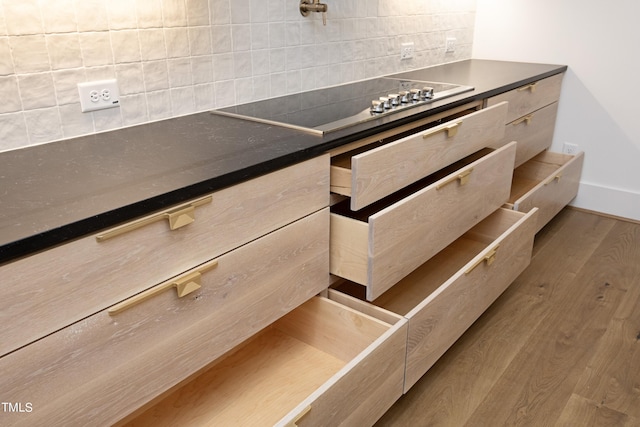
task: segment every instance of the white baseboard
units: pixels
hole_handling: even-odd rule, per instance
[[[638,221],[640,221],[640,193],[616,188],[607,187],[595,184],[585,182],[581,182],[577,197],[569,204],[576,207]]]

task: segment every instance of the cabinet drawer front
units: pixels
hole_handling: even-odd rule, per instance
[[[501,102],[508,101],[509,107],[505,123],[509,123],[543,107],[559,100],[563,74],[559,74],[538,81],[530,85],[523,86],[508,92],[492,97],[487,100],[487,106],[491,106]]]
[[[331,216],[331,273],[367,286],[367,300],[373,300],[495,210],[508,200],[511,183],[516,144],[511,143],[486,155],[448,176],[439,180],[370,216],[367,223],[344,217],[334,212]]]
[[[521,117],[506,125],[506,132],[501,144],[502,145],[512,141],[517,141],[518,144],[516,154],[515,166],[517,167],[529,160],[546,149],[551,145],[553,137],[557,113],[558,103],[555,102],[541,109]]]
[[[131,230],[119,235],[120,228],[102,234],[107,239],[99,242],[95,236],[89,236],[1,267],[3,297],[0,303],[0,322],[4,325],[0,334],[0,355],[6,353],[97,312],[144,289],[172,277],[328,205],[328,156],[323,156],[240,184],[212,194],[209,202],[191,209],[187,205],[183,210],[186,216],[174,218],[179,222],[195,214],[195,222],[172,231],[162,212],[158,221],[152,216],[146,218],[147,225],[136,220]]]
[[[543,152],[515,170],[514,175],[514,188],[512,194],[512,201],[514,209],[525,213],[533,207],[539,208],[538,223],[536,232],[546,225],[553,217],[577,195],[584,156],[584,152],[573,156],[551,152]]]
[[[432,128],[376,148],[351,156],[347,153],[332,161],[331,190],[338,193],[351,196],[351,209],[358,210],[421,179],[438,170],[502,139],[505,130],[503,126],[508,104],[504,103],[487,109],[478,111]]]
[[[404,360],[406,345],[406,320],[399,318],[394,325],[387,324],[322,297],[314,297],[268,328],[262,331],[232,354],[201,373],[131,421],[130,425],[177,426],[192,426],[211,425],[216,426],[327,425],[371,425],[401,395],[404,376]]]
[[[470,239],[487,240],[493,236],[498,236],[495,240],[485,243],[486,248],[447,279],[439,277],[439,270],[450,261],[446,257],[452,258],[450,252],[435,257],[405,280],[414,282],[414,286],[437,286],[435,291],[408,313],[409,325],[405,387],[406,393],[422,376],[517,277],[530,263],[536,224],[536,210],[514,217],[510,215],[513,211],[501,209],[470,231]],[[472,246],[462,240],[451,245],[450,251],[465,251],[463,245]]]
[[[328,286],[328,209],[324,209],[219,257],[217,266],[202,275],[201,289],[180,299],[171,289],[115,315],[101,312],[3,357],[0,361],[3,374],[0,382],[3,398],[11,402],[32,402],[34,410],[29,414],[4,414],[8,422],[19,421],[35,425],[106,425],[111,424],[175,385]]]

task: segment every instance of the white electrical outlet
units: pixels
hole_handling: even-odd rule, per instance
[[[406,43],[402,43],[401,45],[400,58],[401,60],[405,60],[413,58],[414,54],[414,43],[412,42],[408,42]]]
[[[457,39],[454,37],[448,37],[446,38],[445,51],[447,53],[451,53],[455,52],[456,47],[456,43]]]
[[[105,80],[79,83],[77,84],[80,98],[82,112],[87,112],[109,108],[119,107],[119,92],[116,79],[111,79]]]
[[[562,150],[564,154],[572,155],[576,155],[580,150],[579,151],[579,146],[578,144],[565,142],[563,145],[563,149]]]

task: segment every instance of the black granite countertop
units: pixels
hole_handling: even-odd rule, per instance
[[[480,60],[467,60],[394,75],[412,79],[449,82],[474,86],[475,90],[410,110],[395,117],[392,125],[388,117],[352,128],[319,136],[299,131],[216,115],[206,112],[123,129],[0,153],[0,264],[28,255],[120,223],[318,155],[328,150],[382,130],[459,105],[498,94],[566,70],[567,66]]]

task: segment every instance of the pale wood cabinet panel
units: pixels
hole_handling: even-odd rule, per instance
[[[0,356],[79,320],[98,312],[151,286],[159,283],[328,205],[329,182],[328,155],[316,158],[211,194],[211,201],[195,208],[195,222],[172,231],[165,220],[157,221],[100,242],[92,235],[0,267],[1,282],[0,286],[4,296],[0,301]]]

